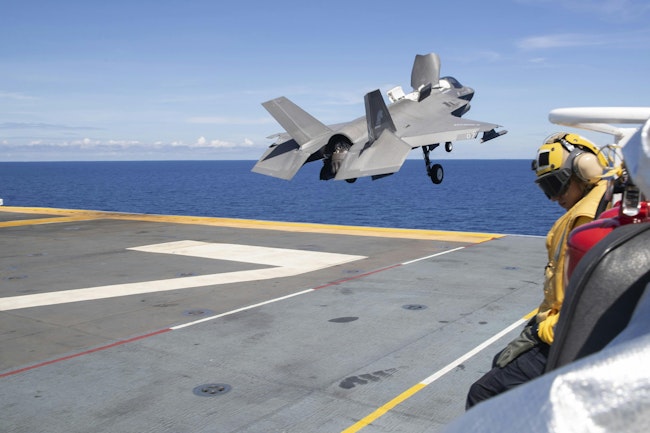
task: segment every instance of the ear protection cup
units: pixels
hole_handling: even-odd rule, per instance
[[[574,174],[581,180],[591,184],[596,183],[600,178],[603,173],[603,168],[601,165],[597,156],[592,153],[587,151],[579,154],[574,158],[572,169]]]
[[[598,181],[603,172],[603,167],[595,154],[587,150],[577,148],[570,152],[570,153],[562,167],[567,168],[580,180],[592,184]]]

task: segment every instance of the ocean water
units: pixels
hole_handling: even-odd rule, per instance
[[[349,225],[536,235],[544,236],[563,211],[557,204],[549,202],[535,183],[529,160],[444,160],[445,179],[440,185],[433,185],[426,175],[423,160],[407,160],[399,173],[374,181],[369,178],[359,178],[356,183],[318,180],[321,162],[308,163],[290,182],[257,174],[250,171],[256,161],[139,161],[117,162],[0,162],[0,196],[6,206],[49,207],[173,215],[184,215]]]

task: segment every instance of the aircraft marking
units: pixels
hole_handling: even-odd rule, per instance
[[[158,280],[102,286],[0,298],[0,311],[4,311],[41,306],[102,299],[157,292],[269,279],[294,276],[366,258],[365,256],[244,245],[200,242],[188,240],[128,248],[128,250],[142,252],[190,256],[210,259],[236,261],[267,266],[259,269]]]

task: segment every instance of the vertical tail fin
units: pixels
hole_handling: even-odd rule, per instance
[[[379,89],[366,94],[364,98],[366,111],[366,116],[369,138],[368,143],[371,144],[380,136],[384,129],[388,129],[392,132],[396,132],[396,128],[383,98]]]
[[[365,143],[361,141],[353,145],[337,172],[335,179],[351,179],[366,176],[381,176],[390,174],[399,170],[411,149],[409,145],[395,135],[396,128],[379,89],[365,94],[366,116],[369,140]]]

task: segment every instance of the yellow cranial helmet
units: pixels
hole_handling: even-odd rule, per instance
[[[554,134],[547,138],[538,150],[536,159],[532,162],[532,168],[535,172],[537,177],[535,181],[540,187],[549,199],[562,195],[568,187],[572,174],[585,183],[594,183],[599,180],[603,172],[603,168],[607,166],[607,159],[593,143],[577,134],[562,132]]]

